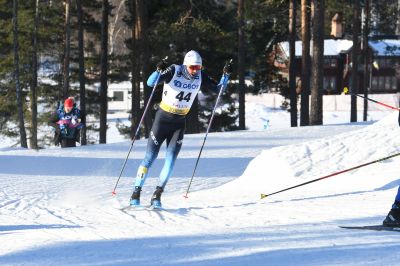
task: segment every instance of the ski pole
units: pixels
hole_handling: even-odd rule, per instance
[[[114,188],[112,192],[112,195],[115,196],[116,194],[116,189],[123,172],[132,149],[134,143],[136,138],[138,137],[140,131],[140,127],[143,121],[146,114],[151,101],[159,81],[161,74],[159,72],[155,83],[146,105],[140,121],[138,125],[137,126],[135,134],[133,138],[127,155],[124,161],[123,165],[116,183]],[[162,60],[167,60],[167,57],[164,59]]]
[[[346,87],[344,91],[345,94],[349,94],[355,96],[366,99],[377,104],[381,105],[394,110],[400,110],[400,108],[389,105],[375,100],[365,96],[358,94],[350,93]]]
[[[337,172],[331,174],[306,182],[278,191],[268,194],[261,194],[261,199],[265,198],[266,197],[286,191],[302,186],[315,182],[334,176],[350,171],[366,166],[372,164],[386,160],[400,155],[400,153],[396,153],[396,154],[391,155],[383,158],[366,163],[350,168]]]
[[[214,106],[210,120],[207,128],[206,132],[199,154],[197,158],[193,172],[188,186],[186,192],[184,196],[186,198],[188,198],[189,189],[190,189],[192,181],[194,177],[199,161],[200,157],[206,141],[214,116],[214,115],[220,99],[220,97],[225,88],[224,87],[223,85],[222,85],[216,100],[215,106]],[[227,73],[227,77],[229,78],[229,76]],[[232,58],[230,61],[231,64],[232,60]]]

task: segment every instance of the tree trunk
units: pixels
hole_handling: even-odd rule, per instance
[[[305,126],[309,125],[309,106],[310,84],[310,66],[311,68],[310,61],[310,0],[301,0],[302,24],[302,59],[301,90],[301,103],[300,122],[300,126]]]
[[[311,104],[310,125],[323,125],[323,96],[324,56],[324,0],[312,0],[313,26],[313,48],[312,65],[313,69],[312,73],[311,92]]]
[[[295,50],[296,28],[296,0],[290,0],[289,17],[289,54],[290,52],[289,59],[289,80],[290,102],[290,109],[291,123],[291,127],[297,127],[297,98],[296,87],[295,64]]]
[[[351,107],[350,122],[357,122],[357,96],[354,95],[358,93],[359,82],[358,71],[359,63],[358,65],[359,60],[360,48],[359,38],[360,28],[360,0],[355,0],[354,12],[353,19],[353,38],[352,61],[351,83],[350,87],[351,99]]]
[[[369,55],[368,34],[369,36],[369,21],[370,15],[369,0],[365,0],[365,17],[363,35],[363,44],[364,66],[363,85],[364,99],[363,121],[367,121],[368,109],[368,90],[370,87],[369,81],[370,71],[372,71],[372,65],[370,64]]]
[[[32,44],[33,48],[32,63],[32,72],[31,93],[30,97],[31,119],[31,130],[30,147],[33,149],[38,149],[37,128],[37,81],[38,77],[37,72],[38,71],[37,54],[38,49],[37,48],[38,23],[39,0],[36,0],[35,7],[34,27],[33,32]]]
[[[396,29],[396,35],[400,35],[400,0],[398,0],[397,3],[397,14]]]
[[[16,92],[17,104],[19,124],[20,137],[21,147],[27,148],[27,140],[24,122],[23,98],[20,85],[19,72],[19,51],[18,30],[19,32],[18,25],[18,0],[13,0],[13,17],[12,21],[13,23],[13,39],[14,61],[14,78],[16,86]]]
[[[100,94],[100,126],[99,139],[99,143],[106,143],[107,125],[107,109],[108,111],[107,92],[108,88],[107,81],[108,77],[107,73],[108,69],[108,22],[109,8],[109,4],[108,0],[102,0],[102,12],[101,35],[101,59]]]
[[[70,0],[65,0],[65,39],[64,54],[63,71],[64,69],[63,78],[63,98],[65,99],[70,96],[69,95],[69,73],[70,53],[70,31],[71,33],[70,26]]]
[[[238,0],[238,7],[237,11],[238,21],[238,74],[239,82],[238,86],[239,94],[239,129],[245,130],[245,81],[244,77],[245,73],[245,62],[244,31],[244,22],[243,18],[244,4],[244,0]]]
[[[136,41],[138,54],[140,55],[140,63],[141,81],[143,82],[144,96],[144,107],[150,99],[149,98],[152,90],[147,87],[146,80],[149,74],[148,71],[148,64],[149,60],[147,42],[147,9],[145,0],[136,0],[136,25],[137,29],[136,34]],[[146,137],[150,136],[149,135],[152,124],[152,109],[153,108],[149,107],[148,111],[145,115],[144,119],[145,133]]]
[[[134,22],[132,26],[132,51],[131,53],[132,75],[131,79],[132,89],[131,104],[132,102],[131,113],[131,137],[141,138],[139,133],[136,137],[135,135],[137,128],[141,126],[139,123],[140,122],[141,114],[140,101],[141,97],[140,86],[140,55],[137,50],[137,43],[136,39],[137,39],[136,4],[136,0],[130,0],[132,17],[135,18]]]
[[[85,125],[81,130],[80,135],[81,133],[80,144],[82,145],[87,145],[86,126],[86,102],[85,79],[85,75],[84,52],[84,46],[83,23],[83,17],[82,4],[81,0],[76,0],[77,11],[78,25],[78,41],[79,73],[80,95],[81,123]]]

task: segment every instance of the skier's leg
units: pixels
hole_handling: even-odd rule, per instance
[[[400,202],[400,186],[399,186],[397,194],[395,200],[399,202]]]
[[[182,145],[182,143],[184,132],[184,125],[183,127],[175,131],[171,136],[167,137],[167,149],[166,156],[163,168],[160,174],[159,184],[153,194],[151,200],[151,205],[156,208],[161,208],[161,194],[162,194],[170,176],[171,176],[173,167]]]
[[[156,145],[153,141],[153,140],[149,138],[146,151],[145,157],[141,163],[141,164],[138,169],[136,176],[135,185],[136,186],[142,187],[147,177],[148,173],[148,169],[150,168],[157,157],[160,149],[160,145]]]
[[[167,148],[165,161],[159,177],[159,187],[163,188],[164,189],[172,173],[173,168],[177,157],[179,153],[182,146],[182,143],[184,135],[184,128],[179,128],[181,129],[176,130],[173,135],[168,138],[167,139]]]
[[[131,198],[130,204],[134,206],[140,205],[140,196],[141,190],[143,186],[148,175],[148,170],[151,166],[159,153],[160,145],[157,144],[157,141],[152,140],[154,139],[149,138],[147,146],[145,158],[143,160],[137,171],[135,182],[135,187],[132,195]]]
[[[148,169],[150,168],[157,157],[162,144],[165,139],[163,131],[164,131],[164,127],[162,122],[160,118],[160,112],[157,112],[156,117],[151,130],[147,145],[146,152],[145,156],[139,167],[137,171],[135,182],[135,187],[131,198],[130,205],[140,205],[140,196],[141,190],[143,186],[148,175]]]
[[[395,201],[392,206],[387,216],[383,222],[383,225],[388,226],[396,227],[400,227],[400,185],[396,196]]]

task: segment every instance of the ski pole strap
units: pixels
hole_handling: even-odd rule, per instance
[[[284,189],[268,194],[261,194],[261,199],[268,197],[272,195],[280,193],[286,191],[302,186],[319,181],[327,178],[341,174],[347,172],[357,169],[362,167],[389,159],[400,155],[400,153],[398,153],[379,159],[366,163],[350,168],[337,172],[312,180]]]
[[[219,80],[218,87],[220,87],[221,89],[225,89],[227,86],[229,79],[229,75],[224,73],[221,77],[220,82]]]

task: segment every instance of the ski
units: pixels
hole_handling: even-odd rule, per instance
[[[130,205],[119,209],[122,211],[126,213],[130,212],[139,211],[163,211],[167,210],[161,207],[157,207],[152,205],[142,205],[134,206]]]
[[[392,227],[381,225],[368,225],[366,226],[339,226],[340,228],[347,229],[364,230],[382,231],[389,231],[400,232],[400,227]]]
[[[150,206],[147,208],[148,210],[157,211],[165,211],[167,210],[162,207],[156,206],[150,205],[152,206]]]

